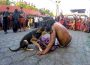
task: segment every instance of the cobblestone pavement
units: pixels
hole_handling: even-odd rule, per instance
[[[21,50],[17,52],[12,52],[7,48],[9,47],[13,49],[17,48],[19,45],[19,43],[22,37],[30,31],[31,30],[28,30],[24,32],[20,32],[14,33],[10,30],[8,34],[4,34],[3,31],[0,31],[0,65],[90,65],[90,33],[86,33],[78,31],[71,31],[71,30],[69,31],[72,36],[72,40],[70,46],[66,48],[59,48],[52,52],[48,54],[41,56],[36,55],[36,50],[31,51],[27,51]],[[34,48],[36,47],[32,46],[30,46]]]

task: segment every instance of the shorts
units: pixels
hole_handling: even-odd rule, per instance
[[[49,43],[50,39],[50,34],[46,34],[42,36],[38,41],[38,42],[42,48],[43,49],[45,49]],[[55,43],[54,43],[53,47],[50,49],[51,51],[54,50],[59,47],[59,44]]]

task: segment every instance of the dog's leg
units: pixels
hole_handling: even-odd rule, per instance
[[[25,46],[24,50],[35,50],[33,49],[29,49],[26,47]],[[29,44],[27,40],[24,40],[24,42],[28,45]]]
[[[43,51],[41,47],[37,42],[38,41],[31,40],[32,43],[36,45],[39,49],[41,51]]]
[[[29,44],[27,40],[24,40],[24,42],[28,45]]]

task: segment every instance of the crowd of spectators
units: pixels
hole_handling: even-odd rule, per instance
[[[74,30],[77,31],[75,30],[86,32],[90,32],[90,17],[87,17],[83,18],[80,16],[72,15],[74,16],[72,18],[67,17],[69,16],[64,16],[63,15],[56,17],[58,18],[57,21],[61,23],[63,25],[68,29]]]
[[[7,30],[10,29],[14,30],[12,31],[16,33],[18,31],[24,31],[28,28],[37,28],[39,26],[38,22],[41,21],[42,21],[42,17],[36,16],[29,16],[24,13],[26,12],[24,12],[22,7],[19,9],[21,10],[15,9],[13,13],[10,13],[9,10],[9,6],[8,8],[7,6],[6,11],[2,12],[0,15],[0,28],[2,31],[3,29],[6,35],[8,32]]]
[[[5,34],[6,34],[9,32],[6,30],[10,29],[14,30],[12,31],[16,33],[17,31],[21,31],[19,32],[24,31],[28,28],[36,28],[44,25],[45,24],[49,24],[50,23],[49,18],[50,20],[50,17],[46,17],[32,16],[27,16],[23,10],[22,6],[20,9],[21,10],[15,9],[13,13],[10,13],[9,10],[9,6],[8,8],[7,6],[6,11],[4,11],[4,12],[0,14],[0,29],[4,30]],[[62,14],[54,19],[56,20],[56,21],[61,23],[63,25],[68,29],[82,31],[86,32],[90,32],[90,17],[83,18],[80,16],[74,16],[71,18],[67,17],[69,16],[65,16]],[[48,19],[48,22],[46,23],[43,21],[47,21]]]

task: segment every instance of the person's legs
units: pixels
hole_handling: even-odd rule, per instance
[[[13,32],[17,32],[17,25],[15,23],[13,26]]]
[[[89,28],[89,34],[90,32],[90,26]]]
[[[21,33],[21,31],[22,25],[20,21],[17,21],[17,30],[18,28]]]
[[[50,40],[50,35],[47,33],[43,35],[38,41],[38,42],[42,48],[44,50],[45,50]],[[56,39],[51,49],[50,50],[50,51],[54,51],[55,49],[59,47],[59,43],[57,39]]]
[[[35,28],[37,28],[37,23],[35,21]]]
[[[4,17],[3,20],[3,29],[6,35],[7,31],[7,24],[8,26],[7,21],[7,17]]]
[[[18,25],[17,20],[14,20],[13,25],[13,32],[17,32],[18,28]]]

